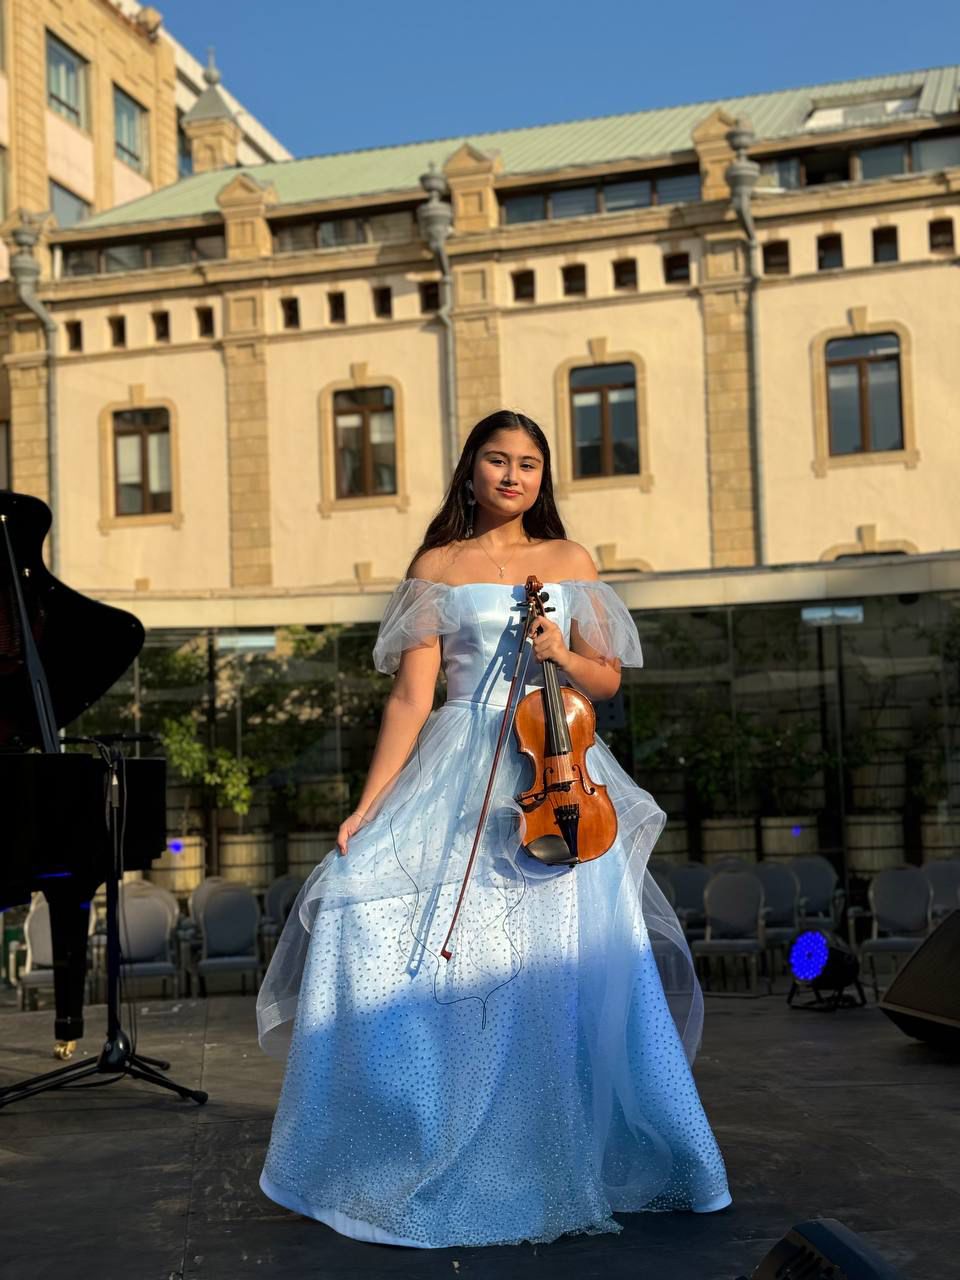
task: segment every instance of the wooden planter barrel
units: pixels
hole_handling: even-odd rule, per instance
[[[264,890],[276,876],[273,834],[243,834],[230,833],[219,836],[219,873],[227,881],[244,884],[258,890]]]
[[[149,880],[181,897],[189,895],[201,882],[205,875],[205,839],[199,835],[176,836],[171,834],[168,838],[167,847],[159,859],[155,859],[148,874]]]
[[[753,819],[731,817],[723,818],[704,819],[701,824],[703,859],[704,863],[709,865],[727,857],[738,857],[746,861],[756,861],[755,827]]]

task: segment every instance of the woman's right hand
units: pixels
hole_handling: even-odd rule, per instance
[[[361,825],[363,820],[363,815],[361,811],[355,809],[340,826],[336,841],[340,857],[346,854],[349,839]]]

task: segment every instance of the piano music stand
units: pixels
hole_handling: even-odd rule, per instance
[[[116,745],[108,746],[102,743],[100,747],[108,766],[108,790],[107,821],[113,858],[106,881],[107,897],[107,1035],[100,1055],[53,1071],[29,1078],[0,1090],[0,1108],[48,1090],[76,1086],[76,1082],[97,1074],[124,1075],[176,1092],[181,1098],[189,1098],[201,1105],[207,1101],[208,1093],[175,1083],[163,1074],[169,1067],[170,1063],[136,1053],[120,1021],[120,995],[119,991],[121,960],[119,924],[119,884],[122,874],[122,853],[120,835],[123,818],[121,802],[121,777],[125,763],[123,755]]]

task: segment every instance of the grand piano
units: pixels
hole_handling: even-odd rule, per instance
[[[0,912],[42,891],[49,902],[54,966],[56,1056],[67,1057],[83,1032],[83,997],[91,897],[110,875],[119,871],[107,821],[108,762],[87,748],[66,752],[59,732],[102,696],[130,666],[144,644],[144,628],[132,614],[89,599],[56,579],[43,564],[42,547],[51,523],[50,507],[35,497],[0,491],[0,796]],[[122,869],[146,869],[165,845],[164,760],[125,760],[125,826],[121,857]]]

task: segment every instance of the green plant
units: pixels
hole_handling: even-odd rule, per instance
[[[163,721],[161,737],[168,763],[173,771],[188,786],[204,786],[211,789],[219,806],[229,808],[239,816],[249,812],[252,795],[250,769],[248,763],[238,759],[223,747],[209,749],[200,736],[201,729],[195,716],[189,713],[177,718],[168,718]],[[184,797],[183,824],[185,826],[189,799],[189,790]]]

